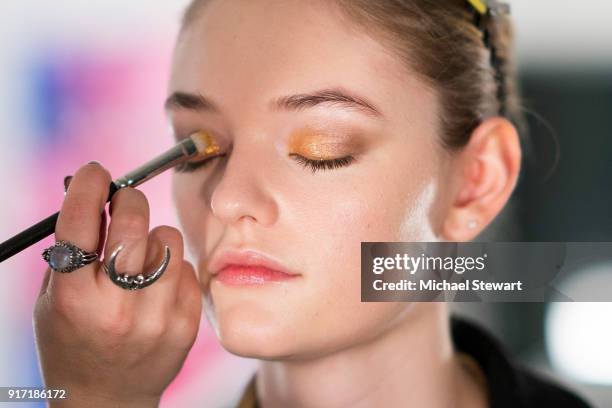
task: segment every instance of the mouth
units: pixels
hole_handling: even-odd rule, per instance
[[[239,251],[231,250],[226,250],[213,257],[209,267],[213,279],[225,284],[234,286],[251,285],[261,285],[274,282],[278,283],[293,280],[300,276],[299,274],[291,271],[278,262],[260,252],[252,250],[243,250]]]

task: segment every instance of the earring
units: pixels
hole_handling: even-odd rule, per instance
[[[476,220],[472,220],[468,221],[467,227],[470,229],[474,229],[476,228],[478,224]]]

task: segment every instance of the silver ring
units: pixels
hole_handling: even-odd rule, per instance
[[[45,249],[42,253],[42,257],[49,265],[52,270],[63,273],[69,273],[95,261],[98,257],[97,252],[88,252],[69,242],[65,241],[57,241],[55,244]]]
[[[146,275],[140,274],[133,276],[116,272],[115,264],[118,255],[123,249],[123,245],[121,245],[110,255],[109,264],[103,263],[103,268],[112,282],[123,289],[130,290],[136,290],[144,288],[150,285],[159,279],[165,271],[169,263],[171,254],[168,246],[165,246],[164,251],[164,257],[160,265],[153,271]]]

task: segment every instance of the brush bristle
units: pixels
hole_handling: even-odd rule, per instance
[[[203,131],[198,131],[190,136],[196,147],[199,153],[201,158],[206,158],[210,156],[218,154],[220,150],[219,146],[211,134]]]

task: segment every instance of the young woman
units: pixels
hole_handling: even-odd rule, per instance
[[[580,398],[513,365],[496,342],[477,326],[449,317],[445,303],[360,303],[360,241],[470,241],[500,213],[514,189],[520,171],[521,151],[517,127],[520,123],[509,51],[509,21],[501,4],[484,8],[482,1],[377,0],[197,0],[188,8],[176,47],[166,109],[178,140],[202,129],[214,135],[223,154],[198,166],[185,167],[174,173],[172,191],[182,230],[163,225],[149,232],[149,204],[141,191],[124,188],[112,198],[109,230],[102,212],[111,176],[99,163],[84,164],[72,178],[57,224],[56,239],[68,241],[86,251],[103,251],[106,260],[119,245],[124,246],[115,268],[135,274],[149,270],[160,261],[163,244],[171,248],[171,261],[161,278],[145,290],[121,290],[108,279],[99,260],[68,273],[47,272],[34,315],[42,371],[47,387],[68,389],[72,398],[61,406],[153,407],[181,367],[197,333],[203,295],[206,313],[222,345],[232,353],[261,360],[260,368],[242,396],[241,406],[278,407],[585,407]],[[183,259],[183,243],[195,260],[194,266]]]

